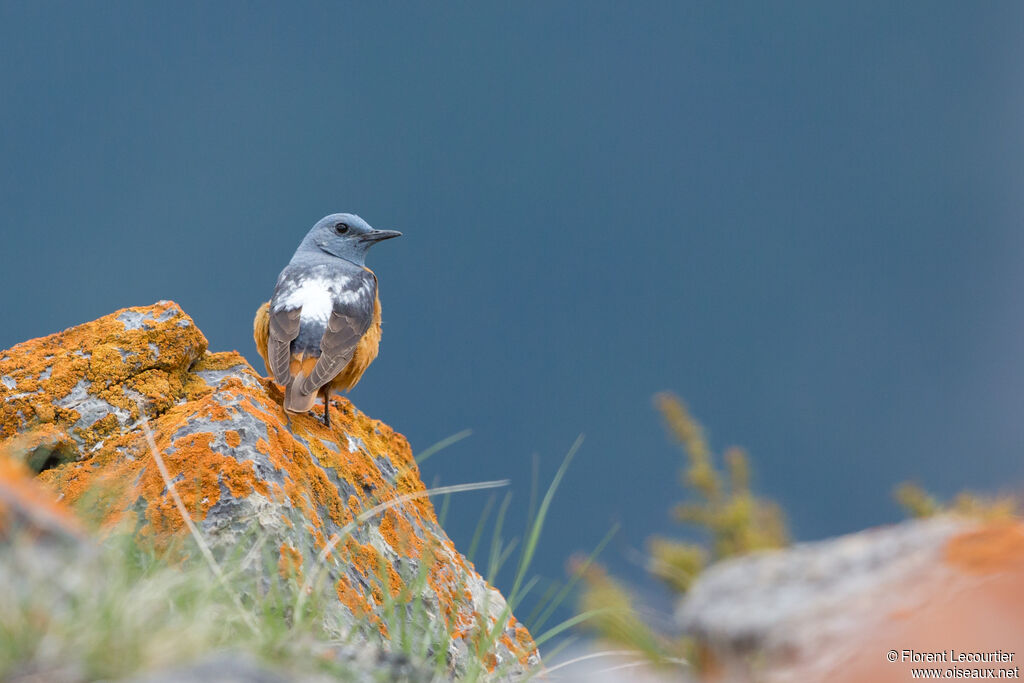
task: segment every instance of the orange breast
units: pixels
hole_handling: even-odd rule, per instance
[[[381,307],[378,293],[375,299],[373,316],[371,324],[359,342],[352,358],[343,370],[332,380],[327,384],[332,391],[347,391],[356,386],[365,371],[378,355],[381,332]]]

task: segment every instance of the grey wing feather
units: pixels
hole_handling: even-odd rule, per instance
[[[268,364],[276,382],[286,386],[290,381],[291,342],[299,335],[301,309],[271,311],[269,322],[268,349]]]
[[[359,294],[354,300],[335,303],[320,345],[322,353],[314,368],[304,380],[300,391],[303,395],[313,393],[332,379],[349,363],[360,340],[370,326],[372,319],[375,288],[371,284],[358,290]]]

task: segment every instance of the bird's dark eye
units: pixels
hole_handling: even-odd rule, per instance
[[[342,222],[338,222],[334,227],[336,233],[340,235],[344,235],[348,232],[349,228],[348,224]]]

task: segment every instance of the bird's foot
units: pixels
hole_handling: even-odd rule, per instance
[[[320,393],[324,405],[323,418],[323,422],[326,427],[330,428],[330,402],[329,389],[323,388]]]

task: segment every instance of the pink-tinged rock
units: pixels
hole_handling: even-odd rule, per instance
[[[697,581],[680,606],[677,619],[683,630],[696,638],[702,653],[702,681],[836,681],[846,683],[912,681],[912,669],[937,668],[947,678],[946,669],[988,668],[1014,670],[1024,656],[1024,523],[1018,520],[984,522],[947,516],[875,529],[777,551],[759,553],[714,565]],[[959,652],[970,661],[978,652],[985,662],[956,661]]]

